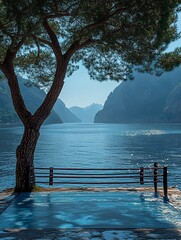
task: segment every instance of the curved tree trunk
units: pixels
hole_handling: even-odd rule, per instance
[[[22,140],[16,151],[16,156],[17,160],[16,165],[16,184],[15,191],[20,192],[30,191],[33,189],[35,180],[34,171],[32,168],[33,166],[35,148],[40,134],[39,130],[44,121],[49,115],[60,93],[64,83],[63,81],[65,76],[65,70],[60,69],[56,74],[54,82],[50,90],[41,106],[37,110],[28,122],[24,122],[24,132]]]
[[[21,142],[16,151],[16,156],[17,160],[16,165],[16,184],[15,191],[20,192],[31,191],[34,186],[34,182],[35,178],[33,168],[34,153],[39,136],[39,130],[41,126],[45,120],[49,115],[62,89],[67,68],[68,63],[71,56],[71,52],[68,56],[63,56],[61,50],[57,37],[49,25],[47,19],[44,22],[44,27],[48,34],[50,38],[49,46],[51,47],[55,55],[57,65],[52,85],[43,102],[33,115],[31,114],[27,108],[22,97],[17,78],[14,69],[13,61],[15,57],[17,52],[21,46],[21,42],[17,47],[15,52],[10,49],[8,50],[4,61],[1,67],[2,71],[7,78],[11,93],[13,102],[16,112],[20,118],[24,126],[24,133]]]
[[[25,126],[23,137],[20,144],[17,148],[16,153],[17,160],[16,165],[16,184],[15,191],[20,192],[28,192],[32,190],[34,186],[34,179],[35,181],[34,174],[34,170],[32,169],[35,149],[39,136],[39,130],[36,130],[32,128],[26,128]]]

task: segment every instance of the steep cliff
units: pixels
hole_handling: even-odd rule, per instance
[[[76,123],[81,122],[81,120],[67,108],[66,107],[64,103],[59,99],[58,99],[54,106],[54,108],[55,112],[59,115],[64,123]]]
[[[174,122],[181,122],[181,83],[180,83],[170,92],[167,98],[166,105],[164,109],[164,113],[166,114],[169,121]]]
[[[181,99],[181,85],[179,84],[181,81],[181,69],[176,69],[171,72],[165,73],[160,77],[151,76],[150,74],[135,73],[135,79],[131,81],[122,82],[108,97],[104,105],[103,109],[96,114],[94,122],[113,123],[133,123],[156,122],[181,122]]]

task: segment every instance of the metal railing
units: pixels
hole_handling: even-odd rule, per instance
[[[167,170],[167,166],[160,166],[155,162],[153,167],[128,168],[52,168],[54,167],[47,168],[34,167],[35,177],[34,184],[48,184],[52,187],[54,184],[62,186],[63,185],[83,185],[87,187],[87,185],[106,185],[139,184],[143,185],[144,184],[154,184],[154,191],[157,192],[158,190],[158,183],[163,183],[163,193],[166,198],[168,193]],[[33,176],[32,179],[33,182]]]

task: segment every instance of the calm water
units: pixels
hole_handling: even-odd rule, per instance
[[[166,164],[169,165],[169,185],[176,186],[181,189],[181,124],[95,124],[61,124],[59,125],[47,125],[42,128],[40,137],[35,156],[35,166],[44,167],[94,167],[111,168],[141,166],[152,166],[155,161],[162,165]],[[13,186],[15,167],[15,149],[20,141],[23,129],[21,128],[2,128],[0,132],[0,190]]]

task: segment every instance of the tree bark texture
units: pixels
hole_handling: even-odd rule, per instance
[[[39,131],[32,128],[27,128],[25,127],[23,136],[22,140],[20,144],[17,148],[16,153],[17,162],[16,163],[16,184],[15,191],[18,192],[29,192],[33,190],[34,184],[35,179],[33,166],[34,166],[33,162],[34,158],[34,154],[36,146],[39,136]]]

